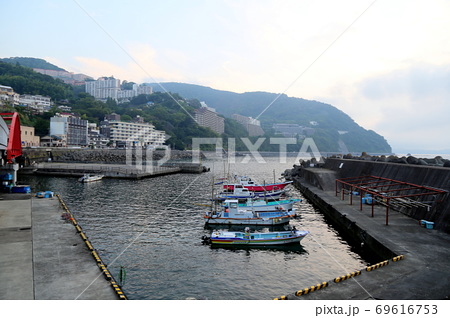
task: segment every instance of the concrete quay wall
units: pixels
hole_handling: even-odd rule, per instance
[[[341,178],[345,178],[371,175],[429,187],[447,191],[450,194],[450,168],[446,167],[426,166],[358,160],[341,159],[327,158],[322,169],[312,168],[303,168],[297,165],[293,170],[293,175],[302,176],[308,183],[317,187],[325,191],[331,191],[335,190],[335,180]],[[435,203],[430,210],[422,208],[413,208],[402,211],[402,213],[416,220],[425,220],[434,222],[436,229],[450,234],[450,195],[446,195],[440,201]]]
[[[135,149],[126,150],[124,149],[108,149],[66,148],[26,148],[22,150],[25,158],[25,166],[34,162],[47,162],[50,157],[52,161],[63,162],[103,163],[114,164],[124,164],[130,159],[135,162],[137,154],[142,161],[147,161],[147,150],[142,150],[137,153]],[[152,156],[149,160],[159,161],[160,160],[177,160],[192,161],[192,151],[171,150],[166,152],[165,150],[155,150],[153,151],[149,151],[148,154]]]
[[[333,224],[344,238],[353,246],[354,251],[361,255],[368,263],[367,268],[350,269],[346,272],[336,273],[336,277],[323,277],[324,281],[319,281],[313,286],[294,286],[292,290],[277,299],[320,300],[361,300],[365,299],[408,300],[429,300],[450,299],[450,276],[448,275],[450,263],[450,236],[446,232],[421,227],[418,221],[397,211],[390,211],[389,216],[389,225],[386,225],[386,208],[381,205],[374,205],[374,213],[371,213],[371,206],[363,205],[362,210],[358,201],[354,200],[352,205],[348,195],[343,199],[329,184],[341,174],[333,170],[322,168],[295,168],[285,172],[285,177],[294,181],[294,185],[301,191],[305,198],[321,211],[329,223]],[[371,174],[369,171],[362,174]]]

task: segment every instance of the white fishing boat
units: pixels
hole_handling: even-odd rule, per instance
[[[289,231],[267,232],[251,232],[247,227],[244,231],[235,231],[217,230],[213,231],[210,237],[203,236],[203,242],[213,245],[230,246],[230,245],[247,246],[263,246],[284,245],[298,243],[310,232],[306,231],[301,231],[295,230]]]
[[[242,186],[250,190],[251,191],[257,192],[272,191],[277,191],[282,190],[288,185],[292,183],[292,181],[288,181],[276,183],[268,184],[257,184],[250,178],[246,176],[235,176],[235,183],[227,183],[223,185],[223,188],[228,190],[232,190],[236,187],[238,186]]]
[[[301,202],[301,199],[290,199],[271,201],[267,201],[263,199],[249,199],[243,203],[239,203],[239,209],[245,209],[247,208],[252,209],[258,212],[281,211],[291,211],[294,209],[293,207],[296,202]]]
[[[285,189],[259,192],[252,191],[245,187],[241,185],[237,185],[230,189],[226,189],[214,198],[219,201],[223,201],[227,199],[231,199],[246,200],[252,198],[262,198],[270,200],[277,200],[287,193]]]
[[[84,183],[93,182],[101,180],[104,176],[102,175],[93,175],[85,174],[85,175],[78,179],[78,181]]]
[[[226,200],[224,205],[217,211],[207,212],[204,217],[207,225],[262,225],[271,226],[288,224],[290,220],[296,216],[295,209],[291,209],[291,211],[276,209],[268,211],[259,210],[249,206],[240,208],[238,200],[233,199],[231,200]]]

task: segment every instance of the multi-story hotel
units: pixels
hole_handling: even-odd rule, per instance
[[[195,110],[195,119],[197,123],[201,126],[209,128],[217,133],[222,134],[224,133],[224,118],[218,115],[214,108],[208,107],[203,103],[201,108]]]
[[[164,131],[156,130],[152,124],[148,123],[126,122],[115,120],[102,122],[101,133],[104,135],[117,146],[122,145],[127,147],[131,146],[150,147],[159,147],[163,146],[166,139],[166,135]]]

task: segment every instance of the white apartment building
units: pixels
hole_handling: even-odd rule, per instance
[[[118,93],[120,89],[120,80],[113,77],[102,77],[95,81],[86,81],[85,87],[85,91],[91,95],[96,99],[105,100],[109,98],[116,100],[118,99]]]
[[[166,135],[164,131],[156,130],[152,124],[148,123],[141,123],[117,121],[113,120],[106,123],[102,128],[102,134],[105,134],[115,145],[124,144],[128,146],[155,147],[163,146],[166,139]]]
[[[26,106],[35,110],[41,113],[51,108],[51,98],[46,96],[23,94],[25,95],[20,95],[19,102],[20,106]]]
[[[124,99],[130,99],[137,96],[141,94],[152,94],[152,87],[144,85],[133,84],[132,89],[122,90],[121,87],[120,80],[113,77],[102,77],[95,81],[86,81],[85,91],[97,99],[104,100],[111,98],[117,101]]]

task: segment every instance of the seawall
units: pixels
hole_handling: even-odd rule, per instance
[[[427,166],[357,160],[327,158],[322,169],[316,168],[303,168],[297,165],[293,170],[294,175],[302,176],[310,184],[316,186],[325,191],[333,191],[335,188],[335,179],[363,176],[372,176],[381,177],[438,189],[450,192],[450,168],[446,167]],[[422,208],[412,208],[401,212],[417,221],[423,219],[434,222],[436,229],[445,232],[450,233],[450,195],[446,195],[440,202],[436,202],[429,210]]]
[[[389,225],[386,224],[387,208],[381,204],[373,206],[362,204],[347,194],[342,199],[341,192],[336,195],[335,180],[341,178],[371,175],[423,185],[448,191],[448,179],[450,168],[428,167],[360,161],[356,160],[328,159],[321,167],[299,166],[285,172],[285,177],[294,181],[294,185],[301,191],[305,198],[322,212],[329,223],[339,230],[340,234],[351,243],[355,251],[370,263],[364,268],[347,269],[333,277],[325,277],[314,286],[297,286],[287,294],[275,299],[328,300],[360,300],[364,299],[409,300],[427,300],[450,299],[450,277],[448,273],[450,266],[450,235],[445,231],[448,227],[448,196],[429,211],[410,210],[408,214],[393,210],[389,214]],[[422,227],[415,217],[425,215],[435,217],[436,225],[440,230]]]

